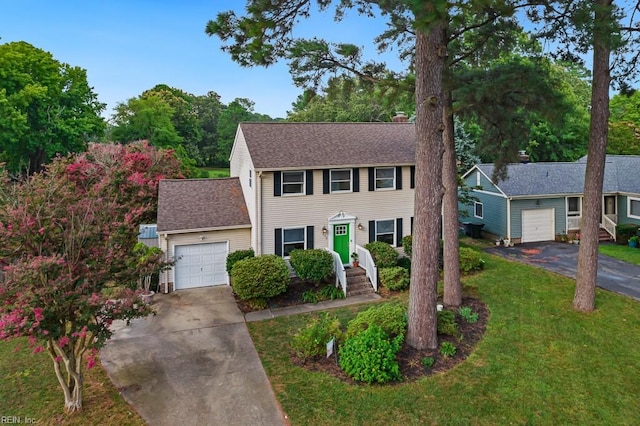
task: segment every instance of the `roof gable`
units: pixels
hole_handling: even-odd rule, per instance
[[[299,168],[322,168],[356,166],[395,165],[408,165],[415,164],[415,127],[413,123],[313,123],[268,122],[264,123],[240,123],[239,128],[242,132],[252,160],[256,169],[269,170]]]
[[[159,184],[158,207],[158,232],[167,232],[181,230],[189,230],[248,226],[251,224],[241,186],[238,178],[228,178],[226,179],[169,179],[161,180]]]

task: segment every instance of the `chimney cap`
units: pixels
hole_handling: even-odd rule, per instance
[[[409,119],[407,115],[402,111],[397,111],[395,116],[392,118],[392,122],[408,122]]]

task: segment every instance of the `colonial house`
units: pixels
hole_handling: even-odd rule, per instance
[[[465,184],[473,189],[473,194],[479,199],[471,206],[460,205],[460,210],[468,213],[459,219],[482,225],[482,230],[486,237],[504,239],[514,243],[552,241],[558,236],[568,235],[571,239],[579,233],[583,207],[583,195],[586,165],[586,156],[575,162],[549,162],[508,164],[507,177],[500,181],[493,179],[494,164],[477,164],[462,176]],[[615,239],[616,224],[640,223],[640,178],[635,176],[640,168],[640,156],[629,156],[609,155],[606,160],[601,215],[601,239]]]
[[[351,253],[367,254],[361,246],[378,239],[399,248],[403,237],[410,234],[413,214],[414,184],[415,129],[413,123],[241,123],[238,128],[230,159],[230,179],[162,180],[159,189],[158,232],[162,249],[175,259],[175,266],[162,276],[161,283],[165,291],[202,286],[228,284],[225,261],[227,254],[235,250],[253,248],[257,255],[274,254],[287,258],[293,249],[323,248],[332,251],[339,269],[349,264]]]

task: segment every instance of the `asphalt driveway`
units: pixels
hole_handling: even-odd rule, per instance
[[[580,246],[566,243],[546,242],[544,243],[530,243],[520,244],[513,247],[496,247],[488,249],[486,251],[506,258],[537,266],[576,279],[578,250]],[[602,288],[640,300],[640,266],[631,264],[611,257],[600,254],[598,258],[598,268],[597,285]]]
[[[148,424],[155,425],[280,425],[284,424],[283,416],[249,334],[243,314],[239,311],[228,285],[155,295],[155,305],[157,316],[136,320],[129,326],[120,323],[114,336],[101,351],[101,361],[110,378],[121,391],[124,397],[138,412]]]

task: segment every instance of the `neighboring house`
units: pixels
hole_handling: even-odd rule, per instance
[[[159,245],[157,230],[157,224],[141,224],[139,228],[138,242],[142,242],[144,244],[149,247],[158,247]]]
[[[461,217],[461,221],[483,224],[483,231],[487,237],[502,238],[515,243],[550,241],[561,235],[576,236],[579,232],[583,208],[582,203],[586,165],[586,156],[573,163],[521,163],[507,165],[507,179],[497,182],[492,179],[494,168],[493,164],[478,164],[462,176],[465,184],[473,189],[473,194],[479,199],[471,206],[460,205],[460,211],[467,211],[467,217]],[[637,175],[640,168],[640,156],[626,156],[608,155],[606,162],[603,189],[601,233],[615,239],[615,225],[627,223],[640,223],[640,179]]]
[[[230,180],[169,180],[160,182],[159,195],[158,230],[162,248],[177,261],[175,267],[162,278],[166,290],[229,283],[221,261],[215,261],[214,272],[207,269],[212,255],[221,259],[234,250],[253,248],[257,254],[275,254],[287,258],[292,249],[327,248],[336,252],[344,265],[350,263],[350,255],[357,247],[376,240],[384,241],[400,248],[402,238],[411,233],[414,197],[415,128],[411,123],[241,123],[238,128],[230,160]]]

